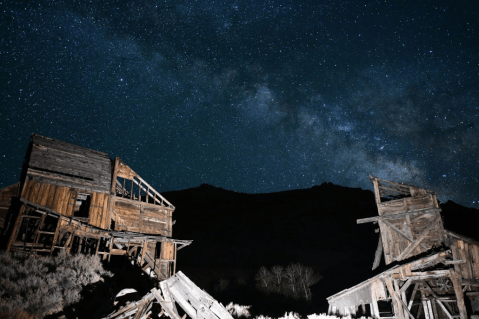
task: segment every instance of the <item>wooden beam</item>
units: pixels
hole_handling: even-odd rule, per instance
[[[379,236],[378,245],[375,254],[374,262],[373,263],[372,270],[374,270],[379,266],[383,249],[381,235]]]
[[[402,236],[410,242],[414,242],[414,241],[413,237],[411,237],[399,229],[388,221],[387,220],[383,220],[383,223],[389,227],[394,230],[399,234]],[[426,251],[427,251],[427,248],[424,244],[420,244],[421,247]]]
[[[110,262],[111,254],[114,242],[114,237],[112,236],[110,240],[110,245],[109,249],[108,262]]]
[[[30,252],[31,254],[33,251],[34,245],[36,244],[39,238],[39,232],[40,230],[43,226],[44,221],[46,216],[46,214],[44,214],[42,215],[36,230],[34,235],[33,244],[31,247]]]
[[[116,193],[116,185],[118,170],[120,158],[118,157],[115,158],[112,180],[110,192],[113,195],[117,194]]]
[[[411,295],[410,300],[408,304],[408,310],[410,311],[412,307],[416,294],[418,287],[419,284],[417,283],[415,283],[415,285],[413,289],[413,291]]]
[[[57,224],[55,229],[55,233],[53,238],[52,245],[50,253],[50,255],[52,255],[55,249],[55,246],[58,240],[59,232],[60,228],[61,218],[58,217],[57,222]]]
[[[6,250],[7,252],[10,251],[12,245],[15,240],[16,242],[16,240],[21,223],[23,214],[25,209],[25,205],[22,205],[20,209],[10,237],[8,242]]]
[[[464,299],[464,295],[461,288],[461,280],[460,275],[456,273],[453,269],[449,269],[450,277],[451,280],[453,284],[459,310],[461,318],[462,319],[467,319],[467,313]]]
[[[407,217],[405,216],[410,216],[417,215],[423,213],[437,213],[441,212],[441,209],[429,208],[425,208],[427,209],[414,210],[406,212],[391,214],[387,214],[379,216],[372,217],[360,219],[357,220],[357,224],[361,224],[371,222],[377,222],[378,220],[391,219],[399,219]]]
[[[435,318],[439,319],[436,303],[436,299],[431,300],[430,301],[429,300],[430,304],[432,304],[432,308],[434,315]]]
[[[401,294],[406,292],[406,291],[412,283],[414,281],[409,278],[401,287],[400,290]]]
[[[406,248],[397,258],[398,262],[405,259],[409,257],[409,256],[419,245],[426,237],[429,233],[436,225],[440,220],[440,215],[438,214],[431,223],[420,235],[415,241],[409,244]]]
[[[404,317],[401,310],[400,309],[399,301],[394,290],[394,288],[390,278],[389,277],[385,277],[383,278],[386,285],[388,291],[391,297],[392,302],[393,304],[394,312],[396,316],[397,319],[404,319]]]
[[[141,258],[139,266],[142,267],[144,258],[146,252],[147,246],[147,241],[145,240],[142,247]]]
[[[449,319],[454,319],[447,309],[445,307],[441,301],[439,300],[437,300],[437,302],[442,309],[444,313],[448,316]]]
[[[399,287],[398,280],[394,280],[394,285],[393,285],[395,293],[395,296],[398,302],[399,310],[402,316],[406,319],[408,319],[409,312],[401,297],[401,295]],[[411,318],[414,319],[414,318],[411,314]]]
[[[413,280],[419,280],[428,279],[439,278],[444,277],[449,275],[448,270],[434,270],[436,271],[418,272],[413,272],[409,275],[406,277]],[[402,279],[402,278],[401,274],[397,273],[393,274],[391,274],[391,277],[395,279]]]
[[[431,295],[436,299],[439,297],[436,294],[429,285],[426,281],[427,280],[421,280],[422,286],[427,290],[428,290]]]

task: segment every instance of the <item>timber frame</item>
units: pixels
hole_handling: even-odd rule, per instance
[[[379,216],[359,219],[358,224],[370,222],[378,223],[380,235],[372,270],[378,268],[382,255],[386,265],[392,264],[389,269],[351,288],[347,289],[327,298],[329,305],[329,314],[359,316],[368,314],[374,318],[419,319],[451,319],[456,318],[467,319],[475,310],[468,304],[479,297],[479,242],[448,230],[444,228],[435,192],[413,186],[384,180],[370,176],[373,185]]]
[[[125,255],[150,276],[159,281],[169,278],[176,273],[176,259],[177,251],[190,244],[191,240],[180,240],[171,238],[173,225],[172,216],[175,207],[136,173],[117,157],[111,161],[107,154],[38,135],[32,133],[32,141],[27,149],[20,182],[0,190],[0,226],[3,248],[9,251],[22,251],[38,255],[55,254],[60,251],[100,255],[109,261],[113,255]]]

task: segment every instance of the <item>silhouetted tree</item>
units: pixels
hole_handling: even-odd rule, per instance
[[[310,287],[319,281],[322,277],[314,272],[312,268],[298,263],[288,265],[285,269],[281,266],[275,266],[270,270],[263,266],[259,270],[255,278],[257,288],[266,293],[278,293],[296,299],[303,299],[310,301],[312,297]]]

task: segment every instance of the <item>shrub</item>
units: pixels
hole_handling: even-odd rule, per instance
[[[55,257],[36,257],[28,254],[0,252],[0,314],[16,313],[20,311],[28,313],[37,318],[60,311],[66,306],[79,301],[83,286],[96,282],[104,275],[111,276],[112,274],[104,270],[98,256],[79,255],[68,255],[61,253]]]
[[[233,316],[237,318],[244,317],[249,318],[251,315],[249,311],[249,308],[250,310],[251,306],[244,306],[236,304],[235,304],[232,302],[231,302],[226,306],[226,310]]]
[[[313,268],[297,263],[295,264],[291,264],[285,268],[279,266],[275,266],[270,270],[263,266],[259,270],[255,278],[257,288],[266,293],[276,293],[296,299],[303,299],[310,301],[312,297],[310,287],[319,281],[323,277],[314,273]]]

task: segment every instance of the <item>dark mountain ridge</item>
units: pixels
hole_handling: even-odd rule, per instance
[[[379,235],[374,231],[378,227],[372,223],[358,225],[356,219],[378,216],[374,195],[371,191],[358,188],[350,188],[328,183],[322,185],[304,189],[262,194],[248,194],[231,191],[204,184],[195,188],[162,193],[176,208],[173,219],[177,221],[172,232],[175,238],[194,240],[193,244],[178,253],[178,269],[183,270],[205,290],[214,290],[216,284],[221,278],[236,282],[240,276],[248,283],[250,289],[254,288],[254,274],[260,266],[286,265],[293,262],[299,262],[312,267],[324,277],[313,289],[313,302],[301,310],[305,311],[324,312],[327,308],[326,297],[358,283],[374,275],[371,269]],[[441,206],[446,228],[470,237],[477,238],[474,223],[461,222],[478,216],[479,210],[465,207],[449,201]],[[243,289],[231,287],[230,291],[212,291],[222,302],[236,301],[256,305],[251,291],[244,293],[251,297],[246,298],[238,292]]]

